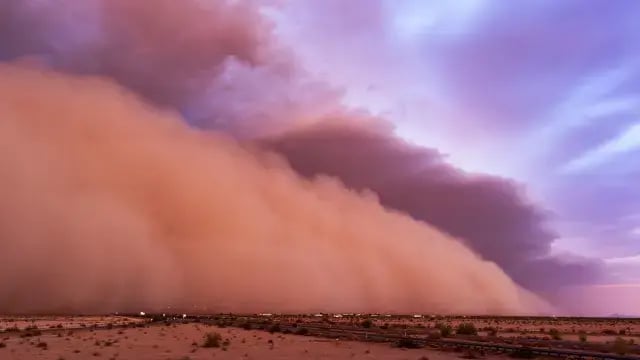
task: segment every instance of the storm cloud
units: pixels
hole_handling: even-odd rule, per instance
[[[514,283],[498,266],[477,256],[459,241],[401,213],[385,209],[371,193],[350,191],[330,177],[306,181],[298,176],[272,154],[254,153],[221,134],[193,129],[173,113],[158,111],[106,79],[80,78],[29,68],[1,65],[0,70],[0,142],[5,150],[0,153],[0,292],[1,312],[64,312],[159,311],[167,306],[179,309],[206,308],[210,311],[263,311],[296,312],[321,311],[479,313],[536,313],[549,310],[543,302]]]
[[[555,258],[550,255],[550,245],[557,236],[545,221],[551,215],[527,199],[526,190],[511,180],[491,176],[465,173],[448,164],[446,158],[435,150],[407,144],[394,135],[394,126],[389,122],[343,104],[345,91],[320,81],[299,63],[294,51],[280,41],[266,12],[273,11],[279,5],[263,5],[250,1],[129,1],[125,0],[45,1],[0,0],[0,59],[8,61],[23,60],[72,76],[97,75],[132,91],[150,106],[180,114],[179,121],[187,122],[193,132],[206,129],[224,132],[248,146],[256,146],[280,153],[296,172],[308,178],[320,177],[320,183],[336,181],[358,191],[365,191],[394,213],[405,213],[462,241],[486,260],[493,261],[522,286],[546,293],[568,284],[582,284],[598,276],[600,265],[590,261]],[[368,38],[366,30],[380,22],[384,9],[379,5],[361,13],[353,4],[353,22],[339,22],[331,29],[346,29],[345,37],[356,47]],[[420,237],[426,252],[436,245],[429,236]],[[399,233],[384,237],[391,244],[404,240]],[[369,51],[369,57],[391,56]],[[199,158],[210,152],[187,153]],[[177,208],[186,209],[194,204],[183,204]],[[144,123],[152,128],[153,119]],[[342,61],[335,57],[330,63]]]

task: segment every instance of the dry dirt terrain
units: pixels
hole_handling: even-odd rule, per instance
[[[4,347],[0,349],[0,359],[6,360],[33,359],[150,359],[285,359],[396,359],[417,360],[421,359],[442,360],[459,358],[453,354],[425,349],[399,349],[386,344],[379,344],[316,338],[312,337],[233,328],[220,328],[211,325],[197,324],[173,324],[168,326],[158,325],[137,328],[89,329],[71,331],[45,332],[37,336],[22,337],[17,334],[3,336]],[[217,347],[203,347],[206,335],[216,333],[221,336]]]
[[[637,344],[640,340],[640,319],[509,318],[360,315],[325,315],[267,315],[230,315],[181,317],[161,316],[23,317],[0,317],[0,359],[183,359],[377,359],[438,360],[467,358],[494,359],[509,359],[508,355],[481,348],[473,349],[439,345],[427,342],[415,349],[399,347],[393,337],[402,336],[417,339],[468,341],[490,344],[543,347],[557,349],[594,351],[618,354],[617,342],[623,341],[624,355],[631,358],[640,354]],[[456,333],[460,324],[472,324],[476,334]],[[376,336],[389,337],[388,342],[376,342]]]

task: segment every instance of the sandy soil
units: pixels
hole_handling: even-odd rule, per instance
[[[0,316],[0,332],[8,329],[15,328],[22,330],[35,327],[39,329],[64,328],[75,328],[82,327],[101,326],[109,324],[116,325],[122,325],[136,323],[146,321],[140,318],[117,316],[39,316],[41,317],[31,316],[27,317],[21,316]]]
[[[458,359],[460,354],[441,352],[425,349],[408,350],[395,348],[387,344],[379,344],[329,340],[303,336],[276,334],[253,330],[249,331],[235,328],[218,328],[213,326],[194,324],[184,324],[167,326],[161,325],[142,328],[134,328],[103,330],[87,330],[77,331],[70,335],[61,331],[62,336],[47,334],[38,337],[24,338],[17,336],[6,337],[2,340],[6,346],[0,349],[0,359],[14,360],[23,359],[115,359],[194,359],[376,359],[394,359],[417,360],[425,358],[431,360],[445,360]],[[229,340],[229,345],[218,348],[201,348],[205,334],[217,331],[222,337],[222,341]]]
[[[384,324],[413,327],[421,326],[425,328],[433,328],[438,323],[448,324],[454,328],[459,324],[471,322],[479,329],[481,334],[483,328],[491,327],[497,329],[499,334],[503,336],[517,336],[523,334],[539,334],[543,336],[552,329],[556,329],[569,337],[575,335],[576,340],[579,332],[586,332],[593,340],[608,341],[619,336],[631,338],[640,337],[640,319],[634,320],[613,320],[595,319],[591,320],[565,319],[552,320],[548,319],[503,319],[499,318],[489,319],[440,318],[436,319],[424,318],[413,318],[407,319],[387,318],[383,316],[369,318],[376,327]],[[347,323],[351,320],[343,318],[339,319],[331,318],[330,320],[335,323]],[[621,330],[625,334],[620,334]]]

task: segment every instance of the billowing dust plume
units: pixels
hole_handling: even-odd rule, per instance
[[[90,312],[158,310],[169,305],[178,308],[206,307],[210,311],[360,311],[488,313],[529,313],[541,310],[537,299],[513,283],[495,264],[481,260],[458,241],[400,213],[383,209],[372,193],[353,193],[332,178],[320,177],[310,182],[297,176],[277,156],[246,149],[220,134],[191,129],[176,115],[158,111],[112,83],[98,78],[79,78],[24,67],[0,65],[0,281],[0,312]]]

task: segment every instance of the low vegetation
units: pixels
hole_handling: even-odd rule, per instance
[[[497,328],[493,327],[488,327],[484,329],[486,330],[487,336],[492,337],[496,337],[498,333],[498,332]]]
[[[562,337],[559,330],[555,328],[553,328],[549,330],[549,334],[553,340],[562,340]]]
[[[279,324],[274,324],[270,326],[268,330],[270,333],[281,332],[281,328]]]
[[[451,336],[452,332],[452,328],[450,325],[442,323],[437,323],[435,326],[435,328],[439,329],[441,337],[447,337]]]
[[[629,343],[624,339],[620,337],[617,337],[614,341],[612,345],[612,349],[611,350],[615,353],[619,355],[624,355],[628,353],[629,351]]]
[[[587,336],[586,332],[582,331],[580,331],[578,335],[579,337],[580,342],[584,343],[587,342]]]
[[[456,334],[465,335],[477,335],[478,333],[477,329],[473,323],[461,323],[457,326],[456,330]]]
[[[532,350],[528,348],[523,347],[514,351],[510,354],[510,357],[514,358],[525,359],[532,359],[536,357]]]
[[[371,320],[369,319],[365,319],[360,323],[361,327],[366,328],[371,328],[373,324]]]
[[[410,338],[404,338],[399,340],[396,344],[396,346],[400,348],[415,349],[423,347],[415,340]]]
[[[210,332],[206,334],[205,333],[204,340],[202,346],[204,348],[217,348],[221,346],[221,342],[222,338],[220,334],[216,332]]]

